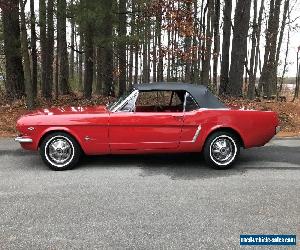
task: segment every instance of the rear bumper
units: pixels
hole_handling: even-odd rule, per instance
[[[23,143],[32,143],[33,141],[31,138],[27,137],[16,137],[15,140],[16,142]]]

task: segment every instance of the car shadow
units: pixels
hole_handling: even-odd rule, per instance
[[[137,167],[142,170],[140,176],[145,177],[159,175],[166,175],[173,179],[182,179],[187,180],[203,178],[214,178],[245,174],[248,170],[262,170],[266,169],[277,170],[300,170],[300,147],[270,146],[244,150],[242,150],[240,158],[232,169],[224,170],[215,170],[206,165],[202,155],[198,153],[177,154],[143,155],[120,155],[102,156],[84,157],[79,167],[80,169],[84,168],[103,167],[107,168],[116,167],[120,168]],[[276,164],[269,164],[271,163],[278,163]]]
[[[166,175],[173,179],[184,179],[207,178],[211,178],[239,174],[243,174],[244,170],[235,168],[225,171],[214,170],[208,167],[205,163],[202,155],[198,153],[189,153],[185,154],[162,154],[140,155],[124,155],[102,156],[84,157],[79,167],[80,168],[86,168],[102,166],[106,168],[116,167],[121,168],[126,168],[135,167],[142,170],[139,176],[145,177],[159,175]]]
[[[300,170],[300,147],[276,146],[273,145],[264,147],[246,150],[242,150],[240,159],[232,169],[220,171],[212,169],[205,164],[203,157],[200,153],[145,155],[116,155],[83,157],[79,165],[74,171],[79,170],[83,170],[87,171],[92,168],[104,169],[115,168],[136,168],[141,169],[140,176],[147,177],[161,175],[166,175],[173,179],[184,179],[188,180],[192,179],[224,177],[236,175],[242,175],[251,170]],[[43,170],[48,171],[47,167],[44,165],[37,152],[26,151],[20,148],[13,150],[0,150],[0,156],[6,156],[19,158],[22,163],[22,169],[26,169],[36,171]],[[17,164],[15,167],[18,168]]]

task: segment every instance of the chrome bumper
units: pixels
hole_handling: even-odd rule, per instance
[[[15,139],[16,142],[23,143],[32,143],[33,141],[31,138],[17,137]]]
[[[280,132],[281,128],[280,126],[276,126],[276,134],[278,134]]]

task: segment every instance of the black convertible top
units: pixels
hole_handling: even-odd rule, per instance
[[[204,85],[198,85],[187,83],[180,83],[176,82],[172,83],[171,82],[167,83],[151,83],[135,84],[133,87],[138,90],[143,91],[185,91],[191,94],[195,100],[198,104],[200,108],[215,108],[213,109],[225,108],[225,105],[219,101],[217,97],[212,94]]]

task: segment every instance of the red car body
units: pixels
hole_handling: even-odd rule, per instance
[[[104,105],[98,107],[76,108],[71,107],[65,108],[56,108],[39,110],[31,113],[20,118],[17,123],[17,129],[23,138],[31,138],[33,143],[20,143],[23,148],[29,150],[38,150],[41,139],[48,133],[56,131],[63,131],[68,133],[74,137],[80,144],[85,154],[90,155],[117,154],[129,154],[153,152],[200,152],[208,135],[217,130],[222,129],[228,129],[236,132],[242,140],[244,148],[263,146],[274,137],[278,123],[277,115],[273,112],[244,110],[218,110],[200,109],[196,111],[184,113],[165,113],[159,114],[150,112],[144,113],[113,113],[108,111]],[[194,138],[199,126],[201,126],[201,132],[197,138]],[[34,126],[34,130],[29,129]]]
[[[208,136],[217,131],[228,131],[235,134],[240,140],[242,147],[247,148],[263,146],[273,138],[278,129],[278,118],[276,112],[268,112],[248,110],[236,110],[225,108],[213,109],[215,108],[201,108],[187,112],[173,112],[166,110],[162,112],[113,112],[104,106],[96,107],[74,107],[43,109],[38,110],[21,117],[18,121],[16,126],[20,135],[17,140],[25,150],[38,150],[43,138],[53,132],[62,131],[74,137],[86,155],[124,154],[165,153],[201,152]]]

